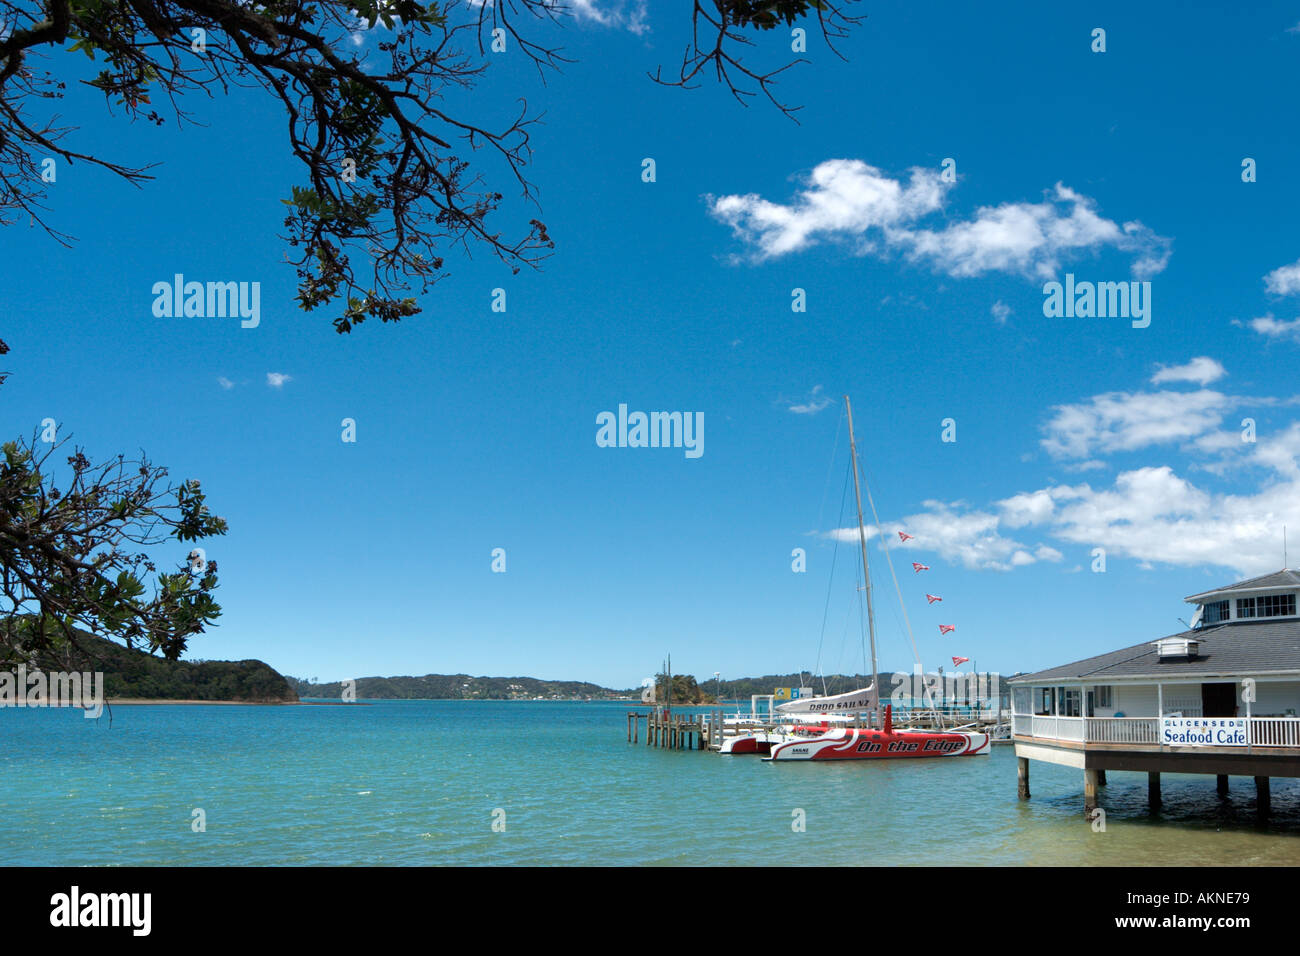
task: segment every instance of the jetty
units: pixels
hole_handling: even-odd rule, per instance
[[[752,733],[773,733],[789,725],[789,720],[781,721],[769,708],[765,713],[756,705],[759,700],[771,700],[771,695],[761,695],[752,702],[750,712],[727,715],[721,707],[695,708],[685,711],[659,707],[630,711],[626,715],[627,742],[669,749],[719,751],[726,737]],[[993,743],[1008,744],[1012,741],[1010,713],[999,707],[951,706],[930,708],[901,708],[894,712],[893,726],[899,730],[922,730],[931,731],[958,730],[988,733]],[[846,722],[845,726],[859,728],[868,726],[870,721],[860,716]],[[810,716],[809,721],[815,723],[818,719]]]

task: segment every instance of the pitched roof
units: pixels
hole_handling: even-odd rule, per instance
[[[1288,568],[1279,571],[1216,588],[1187,597],[1185,601],[1192,603],[1202,603],[1211,596],[1237,591],[1292,587],[1300,587],[1300,572]]]
[[[1011,679],[1013,683],[1085,679],[1101,681],[1107,678],[1162,676],[1185,678],[1200,676],[1241,675],[1300,671],[1300,619],[1237,621],[1203,627],[1170,636],[1199,641],[1198,655],[1194,658],[1160,658],[1152,641]]]

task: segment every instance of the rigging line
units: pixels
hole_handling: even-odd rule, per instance
[[[838,422],[826,479],[824,485],[823,496],[818,515],[818,527],[821,527],[828,492],[838,449],[838,444],[845,417],[845,410],[841,403],[841,414]]]
[[[866,639],[867,626],[864,603],[865,583],[858,591],[858,604],[860,623],[860,634],[863,657],[863,670],[865,674],[869,667],[867,660]],[[874,674],[869,678],[869,685],[875,686],[876,678]],[[857,581],[863,582],[863,577],[858,574]],[[878,701],[879,698],[879,688],[876,687]]]
[[[892,561],[886,535],[881,525],[871,493],[869,482],[864,470],[863,482],[879,539],[883,548],[899,602],[907,632],[917,666],[921,671],[923,689],[936,721],[936,726],[943,728],[942,719],[933,698],[933,690],[925,679],[924,668],[917,647]]]
[[[832,681],[837,687],[837,694],[842,690],[845,676],[843,669],[845,661],[845,655],[844,650],[850,625],[852,620],[853,605],[851,601],[846,608],[846,614],[842,632],[839,650]],[[829,693],[826,689],[825,680],[823,675],[824,694],[829,697]],[[861,581],[860,575],[854,581]]]
[[[822,626],[818,649],[815,674],[821,674],[823,685],[823,695],[827,696],[824,674],[821,673],[821,660],[830,603],[834,580],[834,573],[838,551],[839,537],[837,533],[834,538],[834,544],[831,568],[826,599]],[[836,532],[842,527],[845,504],[847,498],[848,474],[846,470],[845,480],[843,488],[839,522],[837,523]]]

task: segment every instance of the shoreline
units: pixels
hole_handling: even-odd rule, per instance
[[[358,698],[351,702],[330,698],[313,698],[287,701],[206,700],[196,699],[106,698],[105,704],[113,706],[193,705],[250,706],[349,706],[388,701],[424,701],[478,703],[620,703],[638,706],[650,706],[629,700],[609,699],[588,700],[582,699],[565,699],[527,700],[499,698]],[[683,707],[716,706],[708,704],[677,704]]]
[[[168,704],[193,705],[234,705],[257,706],[292,706],[304,703],[303,701],[252,701],[228,700],[174,699],[106,698],[104,704],[112,706],[157,705]]]

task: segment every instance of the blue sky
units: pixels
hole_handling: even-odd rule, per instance
[[[191,644],[195,658],[261,658],[286,673],[327,678],[457,671],[637,684],[671,651],[676,671],[732,677],[815,667],[846,464],[839,396],[852,395],[860,451],[885,530],[916,536],[892,551],[908,614],[929,667],[957,654],[999,671],[1033,670],[1177,631],[1185,594],[1282,566],[1282,524],[1300,544],[1298,174],[1292,99],[1300,49],[1300,9],[1265,3],[1224,15],[1194,8],[987,6],[972,10],[872,4],[836,60],[813,35],[807,64],[787,72],[779,94],[805,106],[797,126],[761,102],[745,110],[711,84],[691,92],[655,87],[644,73],[677,58],[688,34],[685,7],[589,2],[555,36],[576,61],[542,85],[520,55],[499,55],[469,100],[485,116],[505,117],[521,94],[546,117],[532,139],[541,210],[511,200],[497,216],[507,232],[538,214],[558,245],[542,271],[512,274],[488,255],[449,255],[453,275],[423,297],[420,317],[339,337],[324,314],[300,313],[279,233],[289,186],[299,183],[276,111],[247,92],[190,104],[200,125],[129,126],[77,89],[60,108],[87,149],[159,168],[140,191],[86,166],[62,167],[48,197],[51,224],[79,237],[67,251],[23,223],[0,232],[10,379],[0,392],[5,426],[16,435],[53,416],[94,458],[143,448],[177,477],[198,477],[232,531],[206,548],[221,568],[222,624]],[[192,279],[261,282],[262,320],[154,317],[150,288],[179,272]],[[633,410],[702,412],[705,450],[597,447],[596,416],[623,403]],[[1151,319],[1044,317],[1043,283],[1069,274],[1093,282],[1150,281]],[[849,549],[841,544],[822,659],[826,668],[860,666]],[[872,544],[883,667],[910,669],[911,656],[882,552]],[[780,60],[790,36],[776,30],[754,54]],[[791,549],[807,550],[807,573],[791,572]],[[356,419],[357,442],[341,442],[341,419]],[[793,288],[806,290],[807,312],[791,312]],[[1090,51],[1095,27],[1106,29],[1106,53]],[[507,290],[507,312],[490,311],[496,287]],[[943,419],[956,420],[957,441],[940,441]],[[1091,571],[1095,547],[1106,548],[1106,573]],[[1245,157],[1257,161],[1257,182],[1241,181]],[[641,181],[643,158],[656,160],[656,182]],[[1256,442],[1240,440],[1245,417],[1256,420]],[[506,573],[491,572],[496,547],[506,549]],[[944,159],[956,159],[956,182],[941,179]]]

